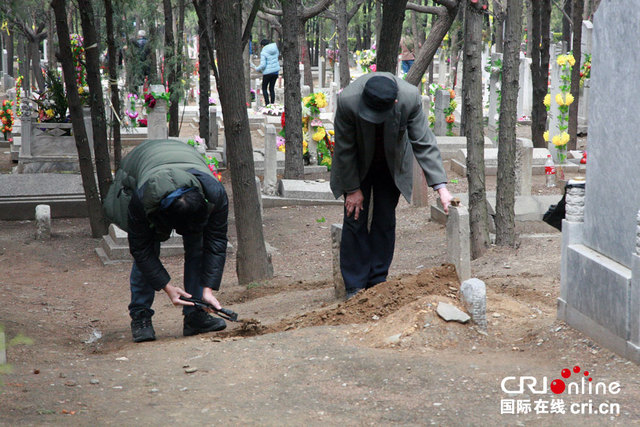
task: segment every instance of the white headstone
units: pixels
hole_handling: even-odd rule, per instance
[[[498,93],[501,84],[500,79],[500,67],[495,65],[498,61],[502,61],[502,53],[494,53],[491,55],[492,65],[490,72],[489,95],[488,126],[488,132],[490,137],[493,138],[497,136],[498,124],[498,112],[499,106]]]
[[[266,125],[265,146],[264,148],[265,152],[264,166],[263,193],[269,195],[275,195],[277,191],[277,156],[276,133],[276,129],[273,124]]]
[[[151,140],[162,139],[166,139],[168,136],[167,111],[167,103],[164,99],[156,98],[156,103],[154,108],[150,108],[148,114],[147,119],[147,139]],[[164,86],[160,85],[151,85],[150,88],[151,92],[158,94],[164,93]]]
[[[325,58],[321,56],[318,60],[319,75],[319,79],[320,87],[323,88],[327,87],[326,84],[326,69]]]
[[[520,118],[524,116],[529,117],[531,116],[532,102],[532,82],[531,67],[532,59],[524,57],[521,53],[519,69],[519,89],[517,103],[517,118]]]
[[[447,131],[447,127],[446,118],[444,110],[449,107],[450,103],[450,95],[449,91],[441,90],[437,90],[435,97],[435,117],[434,134],[437,136],[442,136],[446,135]]]

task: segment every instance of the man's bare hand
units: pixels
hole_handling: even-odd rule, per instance
[[[184,296],[190,298],[193,296],[180,288],[167,284],[163,290],[165,291],[170,299],[174,306],[191,306],[195,305],[191,302],[180,300],[180,296]]]
[[[213,291],[212,289],[208,287],[204,287],[203,289],[203,293],[202,300],[212,305],[218,310],[222,308],[220,304],[217,299],[213,296]]]
[[[364,199],[362,191],[359,189],[354,192],[347,194],[345,200],[345,204],[346,212],[348,217],[353,214],[355,220],[358,220],[360,212],[363,210],[363,203]]]
[[[448,214],[450,205],[452,200],[452,196],[451,195],[446,187],[443,187],[437,190],[445,213]]]

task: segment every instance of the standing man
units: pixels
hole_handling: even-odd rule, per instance
[[[336,199],[344,194],[345,202],[340,262],[348,299],[361,290],[385,281],[393,256],[395,240],[395,210],[401,192],[407,201],[411,201],[413,156],[423,169],[428,184],[439,194],[446,213],[452,198],[446,187],[447,179],[435,137],[429,128],[427,118],[421,107],[421,97],[416,87],[386,71],[367,74],[357,79],[344,89],[339,96],[335,120],[335,144],[331,176],[331,187]],[[373,195],[373,213],[370,231],[367,226],[372,191]]]
[[[202,156],[191,146],[178,141],[164,140],[152,140],[140,144],[125,157],[105,200],[104,207],[107,218],[127,232],[130,250],[134,260],[130,276],[131,301],[129,305],[133,342],[156,340],[151,318],[155,312],[151,309],[156,291],[163,290],[175,306],[183,306],[183,335],[187,336],[224,329],[226,325],[223,319],[213,317],[190,302],[181,301],[180,296],[200,298],[220,310],[220,305],[212,292],[219,289],[226,257],[228,201],[224,187],[212,174]],[[184,275],[184,290],[169,283],[171,278],[159,259],[160,243],[168,239],[173,229],[182,236],[185,252]]]

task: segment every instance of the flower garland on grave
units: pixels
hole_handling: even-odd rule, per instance
[[[168,91],[160,94],[153,92],[145,94],[144,101],[143,105],[148,113],[150,109],[155,108],[158,99],[162,99],[166,101],[168,106],[170,102],[170,97],[171,93]],[[147,119],[139,119],[138,122],[142,127],[147,127]],[[169,108],[167,108],[167,122],[170,118]]]
[[[62,79],[59,73],[55,70],[47,69],[45,75],[45,90],[41,93],[34,93],[33,101],[38,105],[38,122],[43,123],[64,123],[69,122],[70,118],[67,114],[68,103]]]
[[[82,36],[78,34],[70,34],[70,40],[73,64],[76,71],[76,80],[80,97],[82,104],[86,104],[88,102],[89,92],[88,85],[86,81],[85,52],[84,45],[84,40]]]
[[[457,107],[457,103],[455,100],[455,91],[450,88],[445,88],[444,86],[433,83],[429,86],[430,102],[430,110],[428,119],[430,128],[435,128],[435,98],[437,90],[445,90],[449,92],[450,96],[450,102],[448,107],[444,109],[445,119],[447,126],[447,136],[454,136],[453,129],[455,125],[455,117],[454,112]]]
[[[326,57],[328,61],[330,66],[333,67],[339,56],[339,49],[331,50],[333,49],[326,49]]]
[[[561,165],[566,163],[566,146],[570,139],[569,134],[565,131],[568,129],[569,113],[569,106],[573,103],[574,99],[570,92],[571,86],[571,70],[575,62],[574,56],[570,53],[566,55],[559,55],[557,58],[557,63],[561,68],[560,76],[562,82],[560,86],[560,92],[555,95],[555,102],[559,105],[558,126],[559,134],[553,136],[552,141],[557,150],[558,163]],[[560,167],[560,175],[563,176],[562,170]],[[545,138],[549,138],[548,132]]]
[[[280,104],[277,104],[273,103],[275,104],[270,104],[260,108],[260,113],[271,116],[284,116],[284,106]]]
[[[19,75],[16,80],[15,85],[16,83],[16,103],[15,107],[16,113],[19,117],[21,114],[21,107],[20,109],[21,101],[21,91],[23,79],[23,75]]]
[[[331,134],[325,128],[320,117],[320,109],[327,107],[327,103],[325,95],[321,92],[310,94],[302,99],[302,107],[303,145],[308,147],[308,141],[309,135],[317,144],[317,153],[318,157],[317,161],[319,165],[325,165],[330,170],[332,162],[333,147],[334,143],[330,137]],[[309,157],[308,148],[305,153]]]
[[[193,137],[195,138],[187,140],[188,145],[194,147],[203,157],[206,163],[213,175],[218,181],[222,182],[222,176],[218,170],[219,166],[219,161],[213,156],[206,154],[206,145],[204,140],[198,136]]]
[[[355,58],[356,62],[362,69],[364,73],[375,72],[377,68],[376,61],[376,50],[374,45],[371,49],[363,50],[362,51],[358,50],[355,53]]]
[[[585,80],[590,79],[591,64],[592,58],[591,54],[586,54],[585,56],[585,60],[581,67],[580,72],[580,87],[583,87],[584,85]]]
[[[13,105],[13,102],[8,100],[4,100],[0,109],[0,123],[1,121],[0,131],[4,134],[5,140],[10,140],[10,136],[9,136],[13,129],[14,117],[12,109]]]
[[[136,127],[137,125],[136,119],[139,117],[139,113],[136,110],[136,101],[139,99],[137,94],[133,93],[129,93],[127,96],[128,101],[130,104],[130,110],[128,107],[125,111],[126,116],[127,115],[130,120],[131,127]]]

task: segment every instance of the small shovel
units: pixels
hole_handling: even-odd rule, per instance
[[[238,314],[231,310],[223,308],[217,309],[212,305],[200,299],[196,298],[191,298],[180,296],[181,300],[194,303],[195,307],[206,308],[213,310],[216,315],[230,321],[234,322],[238,322]]]

